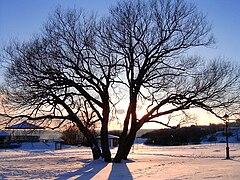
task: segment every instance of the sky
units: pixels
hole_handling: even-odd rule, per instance
[[[95,11],[101,14],[107,12],[108,8],[115,0],[0,0],[0,41],[6,41],[10,38],[14,38],[16,37],[22,40],[26,40],[30,37],[35,33],[39,32],[43,24],[47,19],[48,17],[54,10],[59,5],[64,8],[81,8],[85,9],[89,11]]]
[[[116,3],[118,0],[0,0],[0,47],[8,42],[11,38],[16,38],[22,41],[26,41],[32,37],[36,33],[40,32],[44,22],[46,22],[48,17],[53,11],[59,5],[65,8],[82,8],[88,11],[94,11],[100,16],[108,12],[108,8]],[[209,22],[212,26],[212,32],[216,40],[216,46],[209,48],[196,48],[191,51],[191,53],[210,59],[214,58],[223,57],[232,62],[240,64],[240,10],[239,12],[240,4],[240,0],[186,0],[197,5],[199,10],[205,14]]]
[[[211,58],[222,57],[235,62],[240,63],[240,45],[239,47],[240,39],[240,0],[188,0],[188,1],[196,3],[200,11],[206,14],[207,18],[212,26],[212,31],[214,36],[216,40],[216,44],[214,48],[210,49],[203,49],[200,51],[196,50],[195,52],[202,56],[207,58]]]
[[[80,8],[80,7],[89,11],[96,11],[99,15],[107,13],[109,6],[117,2],[117,0],[0,0],[0,46],[8,42],[12,38],[17,38],[20,40],[28,40],[34,33],[38,33],[51,12],[59,5],[65,8]],[[206,49],[199,48],[193,49],[193,53],[208,58],[223,57],[231,61],[240,62],[240,49],[239,45],[240,39],[240,0],[186,0],[194,3],[198,6],[199,10],[206,14],[209,21],[212,24],[213,32],[217,42],[214,47]]]

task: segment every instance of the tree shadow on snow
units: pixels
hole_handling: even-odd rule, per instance
[[[64,174],[60,174],[56,179],[58,180],[67,179],[75,179],[88,180],[92,178],[96,175],[109,164],[107,163],[102,160],[95,160],[87,164],[82,168],[78,170],[73,172],[69,172]],[[135,161],[127,160],[126,161],[122,161],[122,163],[112,163],[112,167],[109,176],[107,174],[106,177],[108,176],[108,180],[122,179],[131,180],[133,179],[132,175],[127,166],[127,163],[130,163]]]
[[[7,179],[7,177],[5,175],[1,174],[0,175],[0,179],[5,180],[3,179]]]
[[[127,163],[131,163],[135,161],[130,160],[126,160],[119,163],[114,163],[112,164],[112,168],[108,178],[108,180],[114,180],[119,179],[132,180],[133,178],[131,173],[128,168]]]
[[[240,162],[240,159],[235,159],[231,158],[230,160],[236,162]]]
[[[78,170],[73,172],[69,172],[64,174],[60,174],[57,178],[59,180],[72,178],[75,179],[79,179],[83,180],[86,179],[90,179],[100,172],[103,169],[109,164],[101,160],[95,160],[87,164],[82,168]]]

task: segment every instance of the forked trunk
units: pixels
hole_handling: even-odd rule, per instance
[[[136,132],[132,132],[134,133],[131,133],[128,135],[125,149],[123,152],[122,158],[123,160],[127,160],[127,158],[134,143],[135,138],[136,136]]]
[[[115,164],[116,163],[120,163],[122,159],[123,160],[126,160],[130,152],[132,146],[134,142],[136,136],[136,132],[134,131],[133,131],[129,133],[125,139],[124,137],[125,141],[124,142],[120,142],[120,146],[119,147],[116,155],[114,159]]]
[[[117,152],[117,154],[116,154],[114,159],[113,162],[118,163],[120,163],[121,162],[125,147],[125,144],[120,142],[119,145]]]

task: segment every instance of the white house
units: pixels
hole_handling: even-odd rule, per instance
[[[118,136],[110,135],[108,135],[108,140],[109,146],[110,148],[117,147],[118,146],[118,142],[119,138]],[[101,136],[97,136],[96,138],[98,142],[98,146],[101,147]]]

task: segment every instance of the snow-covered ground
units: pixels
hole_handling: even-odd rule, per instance
[[[85,147],[65,147],[61,150],[54,150],[54,143],[48,143],[48,145],[41,143],[28,144],[24,144],[18,149],[0,149],[0,179],[61,179],[92,179],[101,180],[108,179],[117,180],[121,179],[125,180],[132,179],[191,179],[240,179],[240,144],[230,144],[230,152],[231,160],[225,160],[225,144],[208,144],[181,146],[171,146],[167,147],[155,146],[148,146],[141,144],[135,144],[129,156],[129,160],[123,162],[119,164],[111,163],[106,163],[102,160],[98,160],[92,161],[92,158],[90,149]],[[113,156],[117,149],[112,149]]]

